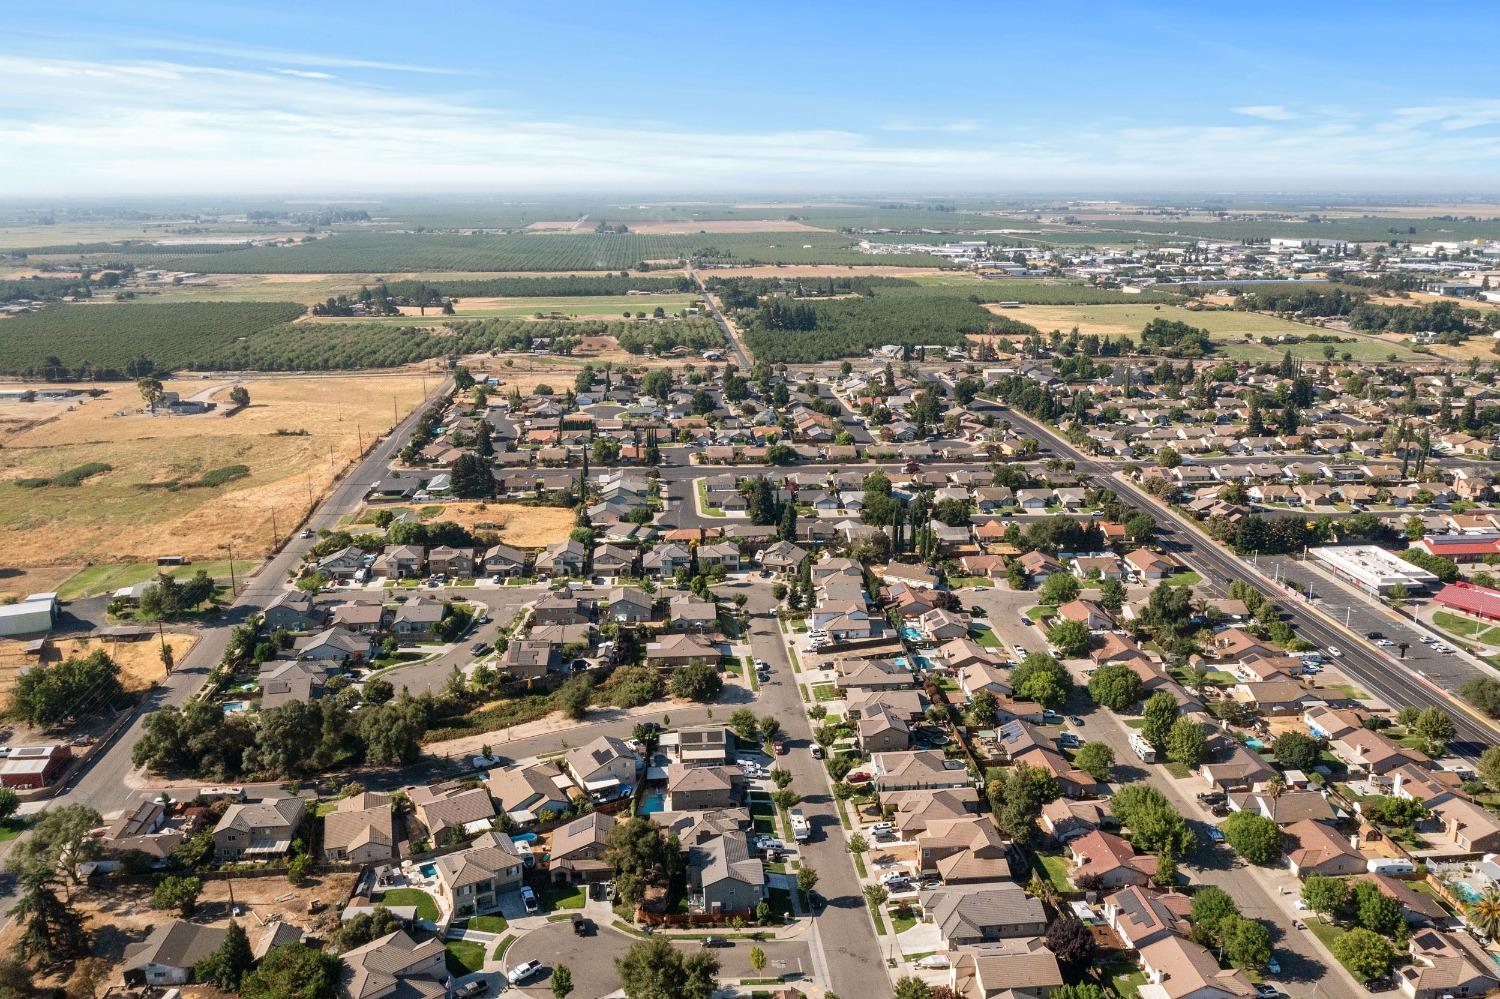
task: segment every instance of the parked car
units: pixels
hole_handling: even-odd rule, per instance
[[[894,825],[890,822],[878,822],[870,827],[870,832],[874,835],[878,837],[894,834]]]
[[[471,653],[475,655],[481,655],[485,653],[489,650],[489,644],[485,642],[475,642],[470,649]]]
[[[1075,727],[1082,727],[1084,723],[1081,717],[1075,715],[1068,718],[1069,724]]]
[[[1378,647],[1387,648],[1394,647],[1396,643],[1389,639],[1383,638],[1379,638],[1372,641]]]
[[[533,889],[528,886],[521,887],[521,896],[526,913],[535,913],[539,911],[539,901]]]
[[[1266,983],[1262,983],[1255,986],[1255,993],[1258,999],[1275,999],[1280,995],[1280,991],[1274,986]]]
[[[1024,646],[1017,644],[1012,647],[1016,655],[1024,659],[1029,654]]]
[[[571,919],[571,923],[573,931],[577,936],[589,936],[593,929],[592,921],[578,913],[573,913]]]
[[[701,946],[707,948],[719,948],[732,946],[731,942],[724,938],[709,936],[702,939]]]
[[[1211,841],[1215,843],[1222,843],[1225,839],[1224,834],[1216,827],[1209,826],[1207,830],[1207,834]]]
[[[539,960],[529,960],[507,972],[507,980],[513,985],[519,984],[538,972],[542,967]]]
[[[820,745],[814,744],[810,750],[812,757],[816,760],[820,760],[824,758],[824,751]]]
[[[1020,619],[1021,623],[1025,626],[1031,626],[1033,623],[1032,619],[1025,615],[1022,615]]]
[[[1270,974],[1277,975],[1281,974],[1281,966],[1274,956],[1267,960],[1266,965],[1266,969]]]
[[[310,529],[304,529],[299,536],[302,539],[310,539],[315,537],[315,532]]]
[[[454,995],[468,999],[472,997],[484,995],[488,990],[488,984],[486,980],[482,979],[477,979],[466,984],[456,991]]]
[[[879,883],[889,888],[892,884],[908,882],[908,878],[903,872],[897,871],[890,871],[881,875],[879,879]]]
[[[987,615],[985,609],[977,605],[974,605],[969,608],[970,615],[976,617],[982,617]]]
[[[765,660],[761,659],[755,659],[753,663],[754,668],[759,672],[769,671],[770,667],[769,663]]]

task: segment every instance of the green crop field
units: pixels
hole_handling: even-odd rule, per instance
[[[670,314],[678,312],[698,300],[697,294],[696,295],[604,296],[492,298],[460,300],[456,308],[457,318],[531,318],[540,312],[545,319],[555,312],[565,319],[619,319],[626,313],[644,312],[649,316],[658,307]],[[373,323],[386,324],[441,323],[455,318],[441,316],[437,310],[429,309],[426,318],[415,315],[380,317],[326,317],[315,319],[315,323]]]
[[[162,303],[64,304],[45,307],[38,312],[0,320],[0,373],[44,375],[52,357],[71,370],[90,363],[98,372],[121,369],[137,357],[149,357],[160,370],[183,366],[211,351],[298,318],[305,310],[301,304],[282,302],[250,302],[242,303]]]
[[[890,266],[936,266],[942,262],[926,254],[873,256],[852,249],[853,237],[823,232],[731,233],[662,236],[629,234],[439,235],[361,232],[340,234],[287,247],[207,248],[186,253],[149,244],[52,246],[30,249],[28,254],[61,258],[84,256],[96,261],[124,259],[142,265],[212,273],[326,273],[396,271],[520,271],[615,270],[636,267],[640,262],[698,256],[717,262],[740,264],[878,264]]]
[[[987,280],[966,273],[957,272],[950,274],[922,275],[912,280],[934,295],[940,287],[946,295],[957,291],[976,296],[983,302],[1015,301],[1025,304],[1050,305],[1091,305],[1114,304],[1128,305],[1181,303],[1182,297],[1170,293],[1149,291],[1138,294],[1127,293],[1117,289],[1097,288],[1083,283],[1033,279]]]

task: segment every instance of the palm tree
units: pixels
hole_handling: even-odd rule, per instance
[[[1288,789],[1284,775],[1278,773],[1269,780],[1267,784],[1267,792],[1273,803]]]
[[[1500,935],[1500,890],[1491,887],[1477,901],[1468,906],[1467,912],[1471,924],[1491,940]]]

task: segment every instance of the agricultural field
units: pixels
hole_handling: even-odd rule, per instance
[[[1394,354],[1398,360],[1419,360],[1420,356],[1394,337],[1385,338],[1324,329],[1255,312],[1219,310],[1195,311],[1167,304],[1063,306],[1033,305],[1002,309],[992,304],[985,307],[997,315],[1031,325],[1044,332],[1060,330],[1066,333],[1076,326],[1082,334],[1138,336],[1144,326],[1155,318],[1180,321],[1208,331],[1215,342],[1215,356],[1238,360],[1262,361],[1279,359],[1288,350],[1296,357],[1311,360],[1323,360],[1326,343],[1259,344],[1260,337],[1335,335],[1349,342],[1331,344],[1338,356],[1347,351],[1357,361],[1381,361]]]
[[[186,254],[147,244],[50,246],[30,250],[31,255],[60,262],[84,256],[104,260],[127,259],[140,265],[197,272],[266,274],[401,271],[562,271],[635,268],[640,262],[698,256],[717,261],[751,264],[797,263],[856,264],[876,259],[851,248],[854,239],[835,233],[727,233],[680,236],[617,234],[454,235],[358,232],[338,234],[285,247],[205,248]],[[883,256],[877,259],[884,265],[934,266],[934,258],[920,254]]]
[[[455,307],[456,318],[492,318],[533,319],[540,313],[542,318],[590,319],[609,320],[622,318],[625,313],[651,315],[656,308],[662,308],[669,314],[678,312],[694,304],[700,296],[694,294],[654,294],[647,296],[497,297],[460,298]],[[402,316],[342,321],[409,323],[412,318],[422,318],[422,309],[407,306],[401,308]],[[443,320],[438,310],[428,307],[425,318]],[[306,320],[317,323],[339,322],[337,317],[320,317]]]
[[[939,295],[938,289],[947,289],[941,294],[951,294],[956,291],[978,296],[982,302],[1016,301],[1024,304],[1081,306],[1088,305],[1113,305],[1178,304],[1183,301],[1181,296],[1167,292],[1147,291],[1139,293],[1127,293],[1117,289],[1099,288],[1079,282],[1037,279],[987,280],[965,273],[949,273],[916,278],[919,285]]]
[[[55,304],[30,314],[0,319],[0,339],[6,346],[0,353],[0,373],[47,375],[48,358],[55,358],[68,370],[90,365],[98,372],[122,369],[135,358],[148,357],[162,370],[189,365],[206,354],[295,319],[306,310],[301,304],[290,302],[197,303],[125,303]]]
[[[251,378],[241,382],[251,394],[251,405],[228,417],[220,410],[194,416],[149,416],[133,383],[106,383],[99,398],[79,400],[61,414],[42,409],[35,420],[27,420],[25,404],[6,405],[0,431],[0,540],[10,565],[25,567],[83,563],[141,563],[166,553],[197,559],[224,559],[223,543],[232,545],[237,559],[260,559],[271,549],[273,517],[283,535],[328,488],[333,470],[353,460],[359,448],[418,405],[424,395],[424,379],[417,373]],[[224,403],[235,382],[208,380],[168,380],[167,389]],[[63,473],[85,467],[106,466],[75,485],[20,485],[21,480],[56,480]]]

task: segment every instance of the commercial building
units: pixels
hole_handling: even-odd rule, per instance
[[[1437,587],[1440,581],[1434,574],[1402,559],[1389,551],[1372,545],[1332,546],[1311,549],[1310,554],[1336,575],[1370,593],[1383,597],[1388,595],[1399,585],[1409,594],[1426,593]]]
[[[1475,617],[1491,620],[1500,620],[1500,591],[1466,582],[1457,582],[1443,587],[1433,598],[1434,602],[1451,610]]]

